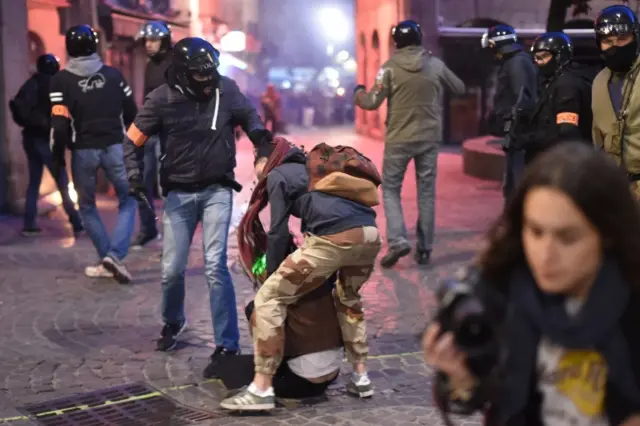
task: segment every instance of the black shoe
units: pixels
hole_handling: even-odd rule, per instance
[[[21,231],[21,235],[27,237],[32,237],[39,236],[42,232],[41,228],[35,227],[28,227],[30,228],[25,228]]]
[[[131,244],[131,248],[134,249],[140,249],[150,242],[154,240],[155,240],[158,235],[158,231],[153,234],[150,234],[139,232],[133,240]]]
[[[218,377],[217,372],[217,368],[220,357],[240,355],[240,350],[231,350],[221,347],[217,347],[214,352],[210,357],[211,361],[204,370],[203,375],[206,378],[214,378]]]
[[[74,227],[73,229],[74,237],[77,238],[84,236],[86,232],[84,228],[85,227],[79,226],[81,227]]]
[[[184,321],[180,324],[165,324],[162,330],[161,335],[162,336],[157,342],[157,350],[165,352],[175,349],[177,343],[177,339],[180,335],[186,328],[188,322]]]
[[[416,262],[420,265],[425,265],[429,264],[431,255],[431,250],[417,250],[414,255],[414,258]]]
[[[411,252],[411,247],[403,247],[405,248],[389,249],[387,253],[381,260],[381,266],[384,268],[390,268],[394,266],[402,256],[403,257],[407,255]]]

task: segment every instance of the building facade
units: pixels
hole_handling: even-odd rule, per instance
[[[356,0],[356,32],[358,40],[357,50],[358,82],[370,88],[373,84],[380,65],[386,61],[393,52],[393,43],[391,39],[391,29],[395,23],[405,19],[413,19],[420,23],[424,33],[425,46],[436,54],[440,54],[439,27],[453,27],[477,18],[486,18],[508,23],[517,28],[543,29],[546,23],[550,0],[531,1],[527,0],[434,0],[430,1],[416,0]],[[358,132],[377,138],[383,137],[386,114],[386,103],[376,111],[366,112],[357,108],[356,117],[356,128]],[[582,18],[593,19],[602,8],[622,2],[615,0],[592,0],[590,15]],[[640,2],[630,2],[631,7],[637,9]]]
[[[133,90],[137,102],[141,104],[143,100],[144,70],[147,58],[144,52],[135,41],[135,35],[146,20],[163,20],[171,25],[174,41],[191,35],[202,36],[214,42],[216,28],[214,22],[225,14],[220,12],[225,0],[153,0],[5,0],[0,3],[0,129],[0,211],[17,213],[21,212],[28,179],[28,173],[20,129],[11,119],[7,106],[27,77],[35,71],[35,63],[38,56],[44,53],[51,53],[57,56],[64,66],[66,55],[64,34],[68,27],[78,24],[89,24],[100,32],[101,55],[105,63],[119,68]],[[247,30],[250,23],[257,19],[256,11],[247,11],[258,0],[244,0],[243,8],[234,10],[232,29]],[[41,194],[48,194],[56,189],[53,180],[46,171],[41,187]]]

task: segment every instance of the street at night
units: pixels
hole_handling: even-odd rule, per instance
[[[502,206],[499,184],[463,176],[461,156],[455,148],[444,147],[438,160],[436,240],[432,262],[428,267],[418,267],[409,255],[388,271],[378,268],[363,290],[371,349],[370,376],[377,392],[371,400],[359,400],[345,394],[345,375],[332,385],[325,401],[311,401],[307,404],[291,401],[268,416],[239,417],[219,411],[218,404],[227,392],[218,381],[201,379],[212,350],[212,333],[206,285],[202,272],[203,262],[200,230],[193,241],[187,274],[187,318],[190,324],[176,351],[168,353],[154,351],[160,328],[160,241],[130,254],[126,262],[134,277],[133,285],[121,286],[111,280],[90,280],[81,272],[95,257],[87,236],[75,241],[60,209],[40,223],[44,232],[38,240],[19,237],[19,218],[0,221],[0,287],[3,293],[0,302],[0,388],[0,421],[15,426],[33,424],[25,415],[29,405],[116,386],[139,383],[150,388],[131,397],[127,404],[146,404],[155,399],[156,390],[186,405],[212,413],[188,422],[159,424],[266,425],[366,425],[441,424],[431,399],[431,370],[424,364],[419,340],[435,305],[434,290],[440,278],[448,276],[471,259],[482,243],[483,234]],[[363,137],[346,127],[320,130],[293,131],[290,139],[308,148],[321,141],[355,146],[381,167],[383,142]],[[237,266],[232,267],[238,302],[243,353],[252,353],[247,324],[242,314],[244,304],[254,296],[251,284]],[[239,141],[237,175],[245,190],[237,198],[238,206],[247,198],[253,183],[251,144],[246,140]],[[74,411],[83,411],[82,407],[55,407],[45,404],[30,412],[44,424],[76,424],[65,420]],[[403,190],[403,205],[409,233],[413,235],[417,215],[415,181],[411,166]],[[116,200],[102,198],[98,203],[109,227],[114,221]],[[379,227],[384,230],[384,218],[381,206],[377,207]],[[235,241],[232,237],[229,249],[230,261],[235,257]],[[179,414],[168,408],[165,418]]]

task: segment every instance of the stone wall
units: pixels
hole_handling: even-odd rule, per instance
[[[27,4],[26,0],[0,1],[0,71],[0,125],[0,160],[2,164],[0,172],[4,182],[0,183],[0,203],[4,204],[5,209],[15,210],[15,202],[24,198],[28,178],[27,163],[22,146],[22,140],[20,128],[12,120],[7,106],[9,101],[17,92],[29,74],[27,37],[28,19]]]

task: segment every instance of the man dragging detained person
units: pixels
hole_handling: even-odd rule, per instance
[[[272,135],[265,129],[257,113],[233,80],[218,74],[219,52],[208,42],[199,38],[184,38],[174,46],[172,64],[167,71],[165,83],[150,93],[129,131],[125,149],[125,161],[132,192],[142,200],[146,191],[142,179],[144,171],[144,144],[152,135],[158,135],[161,147],[160,183],[165,197],[163,223],[162,281],[163,292],[162,313],[164,324],[157,346],[158,350],[169,351],[176,347],[178,337],[185,329],[187,323],[184,310],[185,288],[185,272],[190,247],[197,225],[202,222],[205,274],[210,291],[209,295],[216,349],[212,357],[212,363],[220,356],[237,355],[239,336],[235,293],[227,262],[227,242],[232,210],[232,189],[240,190],[241,186],[234,180],[236,147],[233,132],[235,126],[240,124],[256,147],[258,158],[265,155],[263,151]]]

